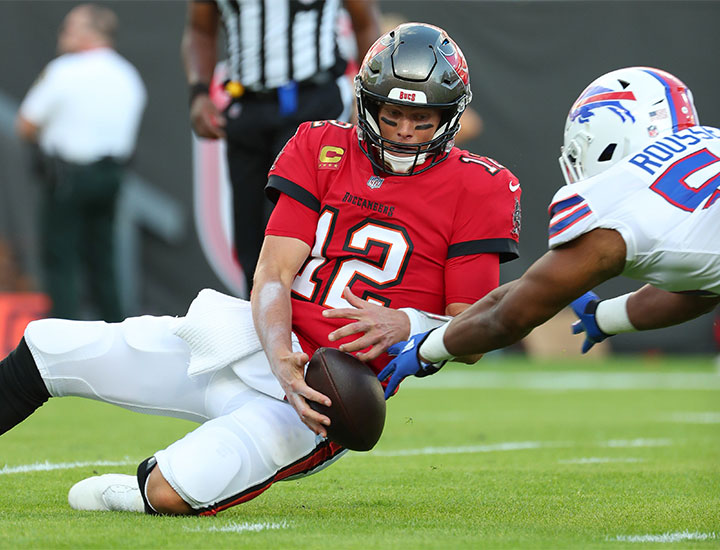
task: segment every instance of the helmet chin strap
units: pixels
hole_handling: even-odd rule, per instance
[[[415,155],[405,156],[394,155],[385,150],[383,157],[385,163],[393,172],[402,173],[406,173],[410,171],[414,165],[418,166],[424,163],[426,159],[426,153],[420,153],[417,157],[417,161]]]

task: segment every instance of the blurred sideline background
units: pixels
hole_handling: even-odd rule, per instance
[[[380,0],[381,11],[406,19],[443,26],[462,48],[469,62],[474,106],[483,119],[484,132],[462,147],[498,160],[519,176],[523,188],[521,258],[501,268],[502,281],[514,279],[547,249],[547,204],[563,181],[557,162],[565,118],[571,103],[590,81],[609,70],[632,65],[656,66],[675,74],[692,89],[702,124],[720,126],[720,72],[718,68],[720,2],[691,0],[582,1]],[[187,3],[173,0],[146,2],[95,2],[113,8],[120,20],[116,49],[138,68],[147,87],[149,97],[129,178],[124,188],[118,220],[123,296],[127,314],[183,315],[200,288],[211,287],[229,293],[202,253],[194,221],[192,141],[188,117],[188,94],[180,59],[180,43]],[[80,2],[7,0],[0,2],[0,293],[0,345],[15,344],[15,333],[46,305],[34,292],[39,286],[35,215],[36,192],[28,152],[15,135],[13,125],[19,103],[38,73],[54,56],[58,25],[67,12]],[[671,329],[614,337],[611,344],[616,352],[677,353],[714,353],[713,319],[711,315]],[[569,324],[564,320],[535,341],[560,353],[578,351],[580,338],[568,340]],[[619,278],[597,289],[603,298],[637,289],[639,283]]]

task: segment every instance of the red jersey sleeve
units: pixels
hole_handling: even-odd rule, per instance
[[[447,260],[445,267],[446,306],[455,303],[471,304],[480,299],[499,286],[499,254],[488,253],[490,254],[477,254],[457,257]]]
[[[517,258],[521,218],[520,200],[521,190],[517,178],[507,169],[487,157],[479,157],[463,152],[459,159],[464,166],[461,180],[464,190],[457,207],[448,254],[448,259],[467,255],[493,253],[498,254],[501,263]]]
[[[314,211],[320,211],[320,192],[318,188],[318,179],[315,161],[317,156],[316,150],[317,148],[315,136],[311,132],[313,123],[307,122],[300,125],[296,133],[286,144],[274,162],[269,173],[266,195],[276,204],[281,194],[287,195]]]
[[[268,222],[265,232],[266,235],[293,237],[301,240],[312,247],[314,243],[318,216],[317,212],[299,203],[287,195],[281,193]]]

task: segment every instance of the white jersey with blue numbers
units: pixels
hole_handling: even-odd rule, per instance
[[[711,127],[695,126],[655,140],[642,150],[624,159],[610,169],[589,179],[563,187],[556,193],[550,206],[549,245],[551,249],[568,242],[596,228],[615,229],[621,234],[627,246],[626,263],[623,274],[668,291],[701,291],[720,294],[720,130]]]

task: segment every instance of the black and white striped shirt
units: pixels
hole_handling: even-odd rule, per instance
[[[216,0],[226,30],[229,59],[229,77],[252,90],[262,90],[278,88],[292,80],[299,82],[307,80],[322,72],[342,74],[345,64],[337,50],[336,24],[341,0]]]

